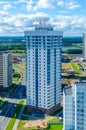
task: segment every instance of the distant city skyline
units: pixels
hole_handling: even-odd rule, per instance
[[[0,36],[23,36],[23,31],[30,30],[31,30],[33,25],[36,24],[39,19],[44,19],[46,22],[51,24],[54,25],[55,29],[59,30],[64,31],[64,36],[82,36],[82,32],[86,32],[86,8],[85,10],[86,1],[84,0],[80,1],[82,0],[1,0],[0,3]]]

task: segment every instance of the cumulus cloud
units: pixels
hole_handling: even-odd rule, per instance
[[[0,14],[1,18],[0,18],[1,20],[2,16],[6,16],[8,13],[8,12],[3,10],[4,11],[0,11]]]
[[[54,8],[53,2],[55,1],[52,0],[38,0],[38,2],[36,6],[35,5],[34,10],[36,10],[42,8],[46,9],[49,8]]]
[[[55,28],[55,29],[60,30],[61,30],[65,33],[63,34],[68,36],[69,35],[73,36],[74,35],[78,36],[76,35],[82,35],[82,34],[86,29],[86,15],[85,17],[83,16],[78,15],[74,16],[76,15],[71,16],[63,15],[60,15],[56,16],[56,18],[52,19],[51,18],[49,22],[56,27]]]
[[[24,31],[33,29],[33,25],[36,24],[38,24],[39,20],[45,20],[46,23],[49,23],[53,25],[55,29],[60,30],[62,30],[64,33],[64,35],[78,35],[82,34],[83,31],[86,30],[86,16],[78,15],[74,15],[69,12],[73,12],[73,10],[74,9],[79,8],[81,7],[78,2],[78,0],[14,0],[12,3],[12,0],[1,0],[0,2],[0,6],[2,6],[0,12],[0,35],[6,34],[7,35],[24,35]],[[14,10],[14,14],[12,14],[13,10],[12,13],[9,9],[11,8],[14,9],[14,7],[18,8],[18,7],[20,8],[16,10],[16,13]],[[50,14],[50,13],[52,10],[49,9],[53,9],[54,12]],[[43,13],[46,11],[47,11],[47,13]],[[71,10],[72,10],[72,11],[68,11]],[[22,6],[23,8],[21,8]],[[24,8],[24,12],[23,11]],[[14,15],[15,14],[17,15]]]
[[[58,6],[61,7],[65,7],[70,10],[74,10],[73,9],[81,7],[81,5],[79,4],[77,4],[79,3],[74,0],[64,0],[66,1],[62,0],[58,0],[57,3]]]
[[[36,11],[40,9],[50,9],[55,7],[54,3],[56,2],[52,0],[40,0],[36,1],[32,0],[29,0],[27,3],[26,7],[27,11]]]
[[[3,7],[4,10],[7,10],[11,8],[13,6],[10,4],[5,4]]]
[[[64,35],[82,35],[83,31],[86,30],[86,16],[78,15],[69,15],[67,14],[71,8],[72,11],[72,9],[80,7],[75,1],[75,0],[69,1],[71,0],[58,0],[58,6],[61,7],[65,7],[68,9],[66,10],[56,10],[58,14],[59,15],[54,14],[53,16],[48,15],[47,13],[39,12],[38,13],[38,9],[49,9],[54,8],[54,2],[57,2],[53,0],[38,0],[38,2],[37,2],[34,0],[18,0],[17,2],[21,2],[21,6],[24,1],[24,4],[23,5],[27,7],[25,8],[29,11],[33,11],[32,12],[24,14],[20,13],[21,14],[17,13],[16,15],[10,14],[12,13],[7,10],[15,5],[10,4],[12,5],[8,4],[10,3],[6,4],[4,2],[3,9],[5,10],[0,11],[0,35],[4,34],[9,35],[24,35],[24,31],[33,29],[33,25],[38,23],[40,19],[45,20],[46,23],[49,23],[55,26],[53,27],[58,30],[62,30],[64,33]],[[17,4],[19,3],[15,3]],[[34,14],[33,12],[34,10]],[[64,16],[63,14],[64,12]],[[75,5],[74,3],[75,2]]]
[[[64,7],[70,10],[74,10],[73,9],[81,7],[76,0],[19,0],[15,2],[18,3],[26,3],[26,7],[27,11],[37,11],[39,9],[49,9],[56,8],[56,2],[59,7]]]
[[[34,24],[35,23],[37,23],[35,22],[41,18],[46,19],[44,20],[49,20],[49,16],[45,13],[41,12],[36,12],[38,13],[30,14],[26,14],[28,15],[22,14],[13,15],[9,17],[9,14],[5,16],[5,17],[0,15],[1,16],[0,21],[0,27],[3,31],[2,30],[2,34],[4,30],[4,35],[6,32],[8,36],[10,32],[11,35],[23,35],[25,30],[27,30],[32,29],[32,28]]]
[[[58,0],[60,1],[57,1],[57,5],[60,6],[64,6],[65,4],[66,3],[62,0]]]
[[[26,7],[27,11],[32,11],[34,7],[33,6],[34,2],[31,0],[28,2],[27,3]]]
[[[69,1],[71,2],[67,3],[66,4],[69,10],[70,8],[70,10],[81,7],[78,3],[74,1]]]

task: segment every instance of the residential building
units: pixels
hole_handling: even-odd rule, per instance
[[[86,33],[83,33],[83,57],[86,61]]]
[[[74,123],[73,116],[74,116],[73,113],[74,112],[73,109],[73,100],[72,91],[72,87],[68,87],[68,86],[64,88],[63,95],[63,118],[64,126],[64,130],[74,130],[73,127],[74,129],[74,124],[73,121]]]
[[[63,98],[64,99],[63,102],[64,109],[63,110],[63,114],[64,118],[63,120],[64,124],[64,128],[62,129],[67,130],[86,130],[86,82],[77,82],[72,86],[74,87],[67,87],[64,89]]]
[[[60,31],[54,31],[52,26],[50,25],[45,25],[41,23],[38,25],[36,25],[34,30],[30,31],[26,31],[25,33],[27,44],[27,52],[26,57],[27,55],[26,64],[26,70],[27,88],[27,103],[29,106],[29,110],[40,110],[46,113],[50,113],[56,110],[60,107],[62,92],[61,72],[61,46],[63,33]]]
[[[5,88],[6,86],[6,88],[11,86],[12,84],[12,57],[11,53],[7,52],[0,52],[0,87],[1,87]]]

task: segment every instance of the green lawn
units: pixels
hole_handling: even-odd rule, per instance
[[[12,80],[15,85],[19,80],[21,78],[21,74],[18,72],[14,71],[13,77]]]
[[[71,65],[74,71],[75,70],[77,69],[77,68],[75,64],[73,63],[71,63]]]
[[[19,72],[14,71],[13,79],[12,80],[14,84],[19,84],[19,83],[22,79],[23,78],[23,74]]]
[[[15,83],[20,79],[17,77],[13,77],[12,81],[13,79],[13,83]]]
[[[17,130],[35,130],[35,127],[29,128],[25,128],[24,125],[25,123],[26,125],[27,119],[24,119],[23,116],[18,125],[18,126]],[[42,129],[45,130],[62,130],[63,126],[63,124],[50,124],[50,127],[48,128]],[[26,117],[25,116],[25,118],[26,118]],[[39,130],[40,130],[40,129],[39,128]]]
[[[86,64],[84,64],[85,65],[86,67]]]
[[[23,126],[27,123],[29,115],[30,114],[31,116],[31,113],[28,112],[27,107],[26,105],[23,113],[27,115],[28,115],[28,117],[22,117],[18,125],[18,126],[17,130],[35,130],[35,127],[30,128],[26,128]],[[50,128],[42,129],[45,130],[62,130],[63,125],[61,124],[57,125],[59,124],[52,125],[50,124]],[[55,122],[55,123],[60,121],[60,119],[56,117],[55,118],[47,122],[49,123]],[[57,111],[57,112],[60,111],[62,111],[62,108]],[[39,130],[40,130],[40,129],[39,128]]]
[[[11,66],[21,69],[18,64],[14,64]]]
[[[12,130],[17,118],[22,106],[24,102],[24,100],[20,100],[16,109],[14,113],[12,118],[10,120],[6,128],[6,130]]]
[[[50,125],[50,128],[45,129],[47,130],[62,130],[63,126],[63,124],[54,124]]]
[[[24,53],[25,55],[25,50],[11,50],[12,53],[23,54]]]
[[[72,62],[69,64],[72,66],[73,70],[74,70],[78,73],[80,73],[80,75],[83,74],[81,67],[77,64]]]

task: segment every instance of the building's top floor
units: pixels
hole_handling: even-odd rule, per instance
[[[68,86],[67,85],[64,89],[65,96],[66,95],[72,95],[72,87]]]
[[[64,88],[64,91],[65,95],[74,95],[72,94],[76,91],[75,90],[82,92],[80,91],[86,91],[86,82],[75,82],[73,85],[73,87],[67,86]]]
[[[4,51],[0,51],[0,55],[9,54],[11,54],[11,52]]]
[[[36,32],[37,31],[53,31],[53,26],[49,25],[41,24],[37,25],[35,27]]]
[[[25,36],[63,36],[63,32],[61,31],[54,30],[52,25],[40,24],[36,25],[35,24],[34,30],[25,31]]]
[[[73,86],[73,91],[75,89],[79,91],[80,89],[80,91],[84,91],[85,90],[86,92],[86,82],[75,82]]]
[[[83,86],[81,87],[85,86],[86,88],[86,82],[75,82],[74,85],[79,86]]]

